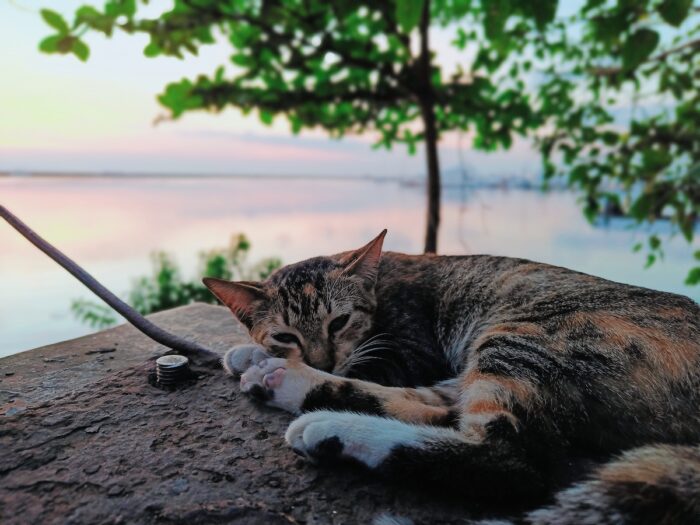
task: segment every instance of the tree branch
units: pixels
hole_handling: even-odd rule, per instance
[[[275,92],[269,89],[245,87],[234,85],[220,85],[211,87],[194,87],[193,93],[201,97],[209,104],[220,108],[227,104],[242,107],[249,106],[261,108],[276,112],[285,112],[297,109],[305,104],[317,104],[362,101],[370,102],[379,106],[395,106],[397,102],[406,98],[406,94],[394,88],[382,90],[358,89],[351,91],[345,89],[334,91],[320,92],[304,89],[280,92]],[[240,104],[238,100],[245,102]]]
[[[642,62],[642,64],[646,63],[661,62],[665,60],[669,57],[688,49],[693,49],[697,48],[700,49],[700,39],[695,39],[676,47],[663,52]],[[623,71],[623,67],[600,67],[590,69],[589,73],[595,76],[611,76],[619,73]]]
[[[105,287],[80,266],[40,236],[5,207],[0,204],[0,217],[4,218],[9,224],[31,243],[47,255],[76,278],[122,316],[136,328],[150,338],[161,344],[179,352],[191,358],[199,364],[211,367],[221,367],[220,355],[194,342],[186,340],[164,330],[157,326],[140,314]]]

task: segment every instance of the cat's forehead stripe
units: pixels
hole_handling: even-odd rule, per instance
[[[318,257],[293,264],[281,269],[272,276],[273,283],[279,286],[294,287],[300,287],[309,282],[313,283],[319,289],[325,279],[327,273],[337,267],[337,263],[331,259],[326,257]]]
[[[272,284],[276,285],[282,308],[285,321],[288,325],[290,316],[299,317],[317,315],[322,305],[329,314],[333,306],[327,293],[332,288],[329,284],[330,273],[339,267],[338,263],[329,257],[318,257],[287,266],[276,273],[271,278]]]

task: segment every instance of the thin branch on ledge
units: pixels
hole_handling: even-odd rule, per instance
[[[11,226],[30,242],[70,273],[141,332],[153,340],[178,352],[190,358],[197,364],[210,367],[221,367],[220,355],[196,343],[182,338],[164,330],[151,322],[110,291],[85,270],[63,253],[41,237],[5,207],[0,204],[0,217],[4,218]]]

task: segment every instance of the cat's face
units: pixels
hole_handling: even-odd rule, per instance
[[[253,339],[277,356],[302,359],[310,365],[322,370],[339,372],[354,349],[369,336],[376,304],[374,289],[385,231],[366,246],[355,251],[329,257],[318,257],[283,267],[262,283],[230,282],[214,279],[205,279],[205,284],[248,328]]]

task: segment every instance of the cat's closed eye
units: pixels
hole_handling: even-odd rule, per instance
[[[291,333],[278,333],[272,335],[273,339],[281,343],[286,344],[294,344],[301,348],[301,343],[297,336]]]
[[[347,323],[350,317],[349,314],[344,314],[337,317],[330,322],[328,329],[329,335],[332,335],[337,332],[341,330]]]

